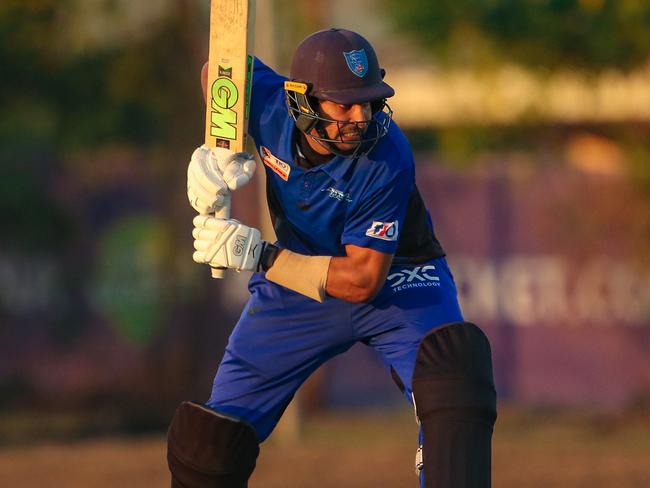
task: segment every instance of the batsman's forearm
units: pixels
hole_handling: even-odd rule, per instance
[[[332,258],[330,265],[326,289],[328,295],[347,301],[355,303],[361,303],[371,301],[376,295],[384,284],[393,256],[385,255],[380,256],[365,252],[352,255]],[[385,256],[389,256],[388,260]]]

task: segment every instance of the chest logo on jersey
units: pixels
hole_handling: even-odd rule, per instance
[[[427,265],[422,267],[416,267],[412,269],[403,269],[398,272],[390,274],[387,278],[387,280],[390,284],[391,288],[394,292],[415,288],[436,287],[440,287],[440,277],[432,273],[435,271],[435,266],[431,265]]]
[[[366,232],[366,236],[384,240],[389,241],[398,241],[398,221],[395,221],[386,223],[377,221],[373,221],[372,225],[370,227]]]
[[[328,187],[330,188],[320,190],[323,192],[327,192],[329,197],[335,199],[339,201],[344,201],[349,203],[353,201],[350,194],[336,189],[332,187]]]
[[[261,156],[263,163],[267,166],[285,181],[288,181],[291,169],[290,165],[281,160],[274,156],[268,148],[262,146],[260,149]]]

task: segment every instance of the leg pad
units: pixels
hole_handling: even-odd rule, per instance
[[[490,346],[487,337],[476,325],[464,321],[440,327],[428,334],[421,342],[418,350],[412,382],[417,415],[420,420],[422,431],[424,483],[425,488],[489,488],[491,484],[491,441],[493,426],[496,419],[496,394],[494,386]]]
[[[240,420],[217,412],[195,402],[184,402],[177,409],[168,431],[168,463],[172,476],[172,488],[246,488],[248,479],[253,472],[259,451],[256,435],[251,426]]]

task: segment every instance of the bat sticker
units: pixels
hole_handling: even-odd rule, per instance
[[[229,140],[237,140],[237,112],[233,110],[239,98],[239,92],[235,84],[230,77],[232,73],[232,68],[227,68],[219,66],[219,76],[214,82],[211,88],[211,123],[210,134],[217,139],[217,146],[230,148]]]

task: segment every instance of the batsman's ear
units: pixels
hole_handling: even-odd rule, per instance
[[[206,63],[202,67],[200,79],[204,98],[207,104],[207,89],[208,67],[208,62],[204,62]]]

